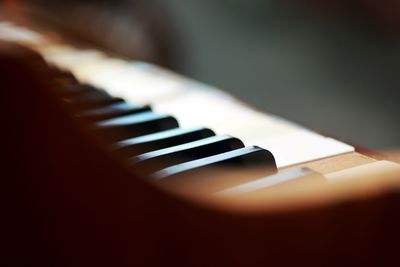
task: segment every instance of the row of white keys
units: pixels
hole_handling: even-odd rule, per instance
[[[68,69],[77,76],[80,81],[89,83],[104,89],[114,96],[122,97],[129,102],[136,104],[149,104],[158,112],[171,114],[178,119],[182,127],[188,127],[203,126],[211,128],[219,134],[228,134],[238,137],[247,145],[257,145],[269,150],[275,155],[278,168],[355,151],[353,147],[333,139],[318,134],[281,118],[252,109],[220,90],[189,79],[155,66],[141,62],[130,62],[108,56],[100,51],[78,49],[68,45],[53,44],[37,33],[21,27],[15,27],[11,24],[0,24],[0,37],[6,35],[8,39],[16,41],[20,38],[22,43],[30,43],[34,47],[50,62],[64,69]],[[14,30],[16,32],[14,39],[12,34]],[[41,42],[47,45],[40,46]]]

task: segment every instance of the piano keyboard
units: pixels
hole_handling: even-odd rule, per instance
[[[354,147],[329,137],[322,135],[276,116],[252,109],[223,91],[189,79],[156,66],[141,62],[123,60],[109,56],[101,51],[74,47],[63,42],[52,34],[44,34],[7,22],[0,22],[0,39],[17,42],[38,51],[50,65],[55,66],[54,72],[59,85],[56,91],[66,104],[71,107],[77,120],[85,121],[88,125],[88,130],[108,144],[110,151],[120,156],[133,171],[160,185],[181,191],[194,190],[199,192],[221,196],[232,195],[250,195],[253,199],[265,195],[265,190],[276,189],[283,185],[292,185],[307,184],[307,180],[320,184],[339,179],[369,168],[377,161],[356,152]],[[379,167],[385,169],[399,169],[396,164],[382,161]]]

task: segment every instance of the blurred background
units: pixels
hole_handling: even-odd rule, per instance
[[[400,1],[352,0],[174,0],[32,0],[24,1],[36,6],[34,10],[50,10],[45,17],[41,12],[39,17],[54,25],[116,52],[125,57],[153,62],[162,65],[198,80],[219,87],[261,110],[275,114],[313,129],[321,133],[373,149],[386,149],[400,147],[400,107],[399,102],[400,90]]]
[[[271,112],[319,131],[353,143],[376,149],[383,149],[400,146],[400,72],[400,1],[336,0],[317,1],[247,0],[192,0],[188,1],[164,0],[170,6],[185,44],[186,52],[186,62],[185,74],[200,80],[220,87],[262,110]]]

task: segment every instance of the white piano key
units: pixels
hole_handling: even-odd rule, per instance
[[[298,129],[292,132],[269,138],[261,137],[257,139],[251,139],[251,142],[256,142],[260,146],[268,149],[275,155],[277,164],[279,168],[324,158],[347,153],[353,152],[354,148],[351,146],[331,138],[328,138],[310,131],[302,129]]]
[[[38,45],[45,42],[45,37],[38,33],[30,30],[26,28],[18,26],[10,22],[0,22],[0,40],[14,42],[31,46],[32,45]]]
[[[119,89],[110,91],[132,102],[141,103],[148,103],[152,105],[155,111],[170,114],[178,118],[182,127],[195,127],[204,126],[212,128],[217,134],[228,134],[241,138],[246,145],[258,145],[269,150],[275,155],[278,167],[283,167],[355,151],[353,147],[333,139],[325,137],[273,115],[265,114],[250,108],[226,94],[217,90],[178,76],[172,76],[161,70],[155,71],[156,67],[141,68],[139,63],[128,66],[119,66],[126,69],[118,73],[112,72],[112,75],[99,75],[106,81],[95,84],[108,88],[120,87]],[[147,88],[144,90],[137,89],[138,87]]]

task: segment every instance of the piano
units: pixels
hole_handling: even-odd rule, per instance
[[[0,23],[0,61],[3,96],[1,103],[4,126],[2,133],[5,144],[4,178],[10,189],[5,192],[6,216],[6,265],[75,266],[158,266],[174,264],[181,266],[263,266],[267,265],[326,266],[375,266],[379,264],[398,266],[399,214],[400,165],[378,155],[316,132],[274,115],[261,112],[252,108],[219,89],[182,76],[171,71],[149,63],[122,59],[97,48],[82,47],[64,40],[60,34],[6,17]]]

